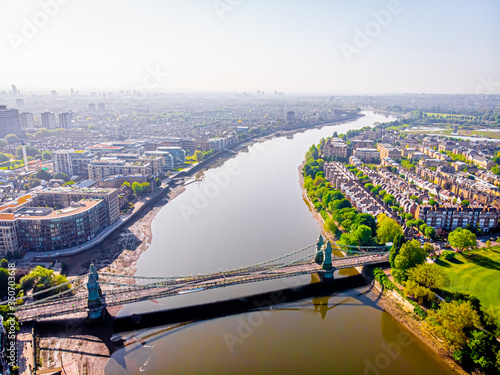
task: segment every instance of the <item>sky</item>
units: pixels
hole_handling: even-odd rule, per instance
[[[123,89],[144,89],[158,91],[232,91],[253,93],[257,90],[268,92],[337,94],[428,93],[500,93],[500,0],[161,0],[0,0],[0,90],[8,90],[13,83],[23,90],[48,89],[102,90]]]

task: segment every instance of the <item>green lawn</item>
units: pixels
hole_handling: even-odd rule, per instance
[[[456,259],[450,261],[440,260],[435,263],[441,266],[448,273],[451,283],[449,290],[456,292],[460,291],[469,292],[473,295],[479,298],[483,305],[494,309],[500,313],[500,245],[487,250],[480,250],[473,253],[467,252],[463,254],[457,254]]]

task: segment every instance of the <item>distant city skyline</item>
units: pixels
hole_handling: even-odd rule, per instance
[[[497,20],[500,13],[500,2],[492,0],[468,1],[412,1],[408,0],[364,1],[233,0],[153,1],[111,0],[107,2],[62,0],[17,1],[4,0],[0,14],[0,47],[2,51],[2,77],[0,81],[0,91],[9,91],[13,82],[22,93],[44,89],[88,91],[132,90],[173,92],[177,91],[240,92],[255,93],[258,89],[269,95],[276,90],[291,94],[316,94],[465,93],[500,94],[500,24]]]

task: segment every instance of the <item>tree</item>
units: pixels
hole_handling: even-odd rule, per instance
[[[70,177],[66,174],[61,172],[56,173],[53,177],[55,179],[62,179],[66,182],[70,181]]]
[[[121,186],[126,186],[130,188],[131,188],[131,184],[127,181],[124,181]]]
[[[394,242],[395,236],[403,232],[401,226],[394,220],[388,217],[384,214],[379,214],[377,217],[377,236],[380,243]]]
[[[394,195],[390,194],[386,194],[383,198],[383,202],[390,206],[393,206],[394,204]]]
[[[50,181],[48,180],[52,179],[52,175],[45,170],[43,169],[42,169],[35,173],[36,178],[40,179],[41,180]]]
[[[419,230],[424,233],[425,233],[425,229],[428,227],[427,224],[424,223],[419,226]]]
[[[491,242],[490,240],[487,240],[485,244],[485,245],[487,248],[491,248],[492,243]]]
[[[359,246],[367,246],[371,244],[372,242],[372,233],[371,228],[365,225],[358,225],[356,229],[352,232],[351,237]]]
[[[162,182],[160,178],[157,178],[155,181],[157,187],[160,187],[162,184]]]
[[[418,197],[414,195],[410,196],[410,199],[415,201],[417,204],[420,203]]]
[[[470,301],[453,301],[449,303],[441,303],[439,310],[428,310],[428,320],[430,323],[430,328],[434,331],[443,339],[446,346],[451,349],[458,349],[464,346],[467,341],[467,332],[480,325],[480,318],[478,314],[474,309]]]
[[[204,155],[202,151],[200,150],[196,150],[194,154],[195,158],[198,163],[202,161],[204,157]]]
[[[19,141],[19,139],[17,135],[13,134],[9,134],[5,136],[5,139],[10,143],[14,143]]]
[[[0,163],[2,163],[10,160],[10,159],[6,154],[2,153],[0,153]]]
[[[430,289],[419,284],[414,281],[409,279],[405,282],[405,286],[404,291],[406,297],[411,296],[420,304],[427,304],[436,298],[436,294],[430,290]]]
[[[426,237],[430,239],[434,239],[436,235],[436,232],[434,228],[429,226],[425,228],[424,233]]]
[[[371,215],[367,213],[362,213],[357,215],[356,215],[354,219],[353,224],[358,225],[365,225],[369,227],[370,227],[373,236],[376,232],[377,227],[375,218]]]
[[[142,188],[141,184],[136,181],[134,181],[132,185],[132,189],[135,195],[140,194],[142,193]]]
[[[351,208],[352,206],[348,199],[344,198],[340,200],[336,200],[332,202],[335,209],[339,210],[345,208]]]
[[[39,150],[31,146],[25,146],[27,156],[31,156],[32,157],[36,156],[39,152]],[[15,153],[16,157],[20,159],[24,156],[23,155],[22,146],[20,146],[16,148]]]
[[[450,285],[450,280],[447,274],[443,270],[442,268],[432,263],[422,263],[408,270],[408,281],[412,280],[419,285],[423,286],[430,289],[442,289]]]
[[[54,286],[59,285],[66,283],[68,280],[63,274],[56,275],[53,270],[49,270],[44,268],[40,266],[36,266],[34,270],[27,275],[21,278],[20,282],[22,288],[25,292],[33,288],[33,293],[40,291],[50,288]],[[70,284],[66,284],[47,293],[49,294],[42,294],[37,296],[37,298],[44,298],[49,295],[53,295],[68,289],[72,286]]]
[[[438,204],[438,202],[436,200],[432,199],[430,199],[428,203],[430,204],[428,205],[434,206]]]
[[[42,158],[44,160],[52,160],[52,156],[51,152],[47,151],[45,151],[44,153],[43,151]]]
[[[470,352],[470,356],[473,362],[478,365],[484,370],[493,369],[495,366],[496,358],[499,345],[494,336],[489,333],[482,331],[478,330],[474,330],[467,344]]]
[[[469,201],[467,200],[462,200],[461,202],[461,206],[465,207],[469,206]]]
[[[456,249],[460,253],[467,249],[469,249],[476,246],[477,241],[476,239],[476,235],[470,231],[459,227],[449,234],[448,239],[451,246]]]
[[[392,273],[396,281],[401,282],[405,281],[407,278],[407,274],[408,270],[420,264],[424,263],[427,257],[427,254],[422,247],[419,241],[413,240],[403,244],[398,255],[394,258],[394,269]]]
[[[146,182],[144,182],[141,186],[142,194],[148,194],[152,191],[150,183]]]
[[[399,253],[402,245],[404,241],[404,233],[400,233],[395,236],[395,237],[393,241],[393,245],[390,250],[389,261],[390,264],[393,269],[395,266],[395,259]]]

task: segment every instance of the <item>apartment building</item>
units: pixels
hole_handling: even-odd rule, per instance
[[[468,225],[475,227],[479,227],[483,232],[487,232],[497,227],[500,216],[498,210],[493,207],[487,207],[478,205],[466,207],[462,207],[451,204],[446,204],[441,206],[420,205],[417,209],[415,217],[422,220],[429,226],[439,229],[444,229],[450,231],[459,227],[464,228]]]
[[[348,155],[348,147],[345,143],[332,141],[332,137],[325,142],[325,143],[322,149],[322,155],[324,158],[328,158],[336,156],[337,157],[347,157]]]
[[[95,155],[93,153],[86,151],[64,150],[60,150],[52,152],[54,167],[54,171],[64,173],[71,177],[72,176],[84,176],[86,179],[88,176],[88,166],[91,161],[95,159]]]
[[[359,148],[354,150],[354,156],[355,156],[364,162],[368,162],[380,159],[380,154],[378,150],[373,148]]]
[[[118,194],[118,190],[109,188],[82,188],[61,187],[57,188],[45,189],[37,191],[35,201],[36,205],[61,208],[65,208],[70,206],[72,202],[89,199],[101,199],[107,204],[107,218],[108,224],[112,224],[119,219]]]
[[[396,159],[400,158],[401,154],[401,151],[396,148],[395,148],[389,144],[385,143],[380,143],[378,144],[377,145],[377,149],[380,153],[380,158],[381,160],[387,158]]]
[[[58,209],[37,206],[37,201],[35,197],[27,195],[8,205],[0,206],[0,255],[5,255],[8,251],[12,252],[21,249],[31,251],[38,251],[59,250],[80,245],[92,239],[110,224],[107,205],[103,199],[82,199],[70,202],[69,206]]]
[[[138,175],[150,177],[153,173],[153,159],[149,160],[140,160],[133,162],[129,162],[114,158],[110,159],[94,160],[89,163],[88,167],[89,179],[94,180],[100,180],[112,175]],[[163,159],[159,158],[156,158],[157,162],[162,165],[160,161]]]

